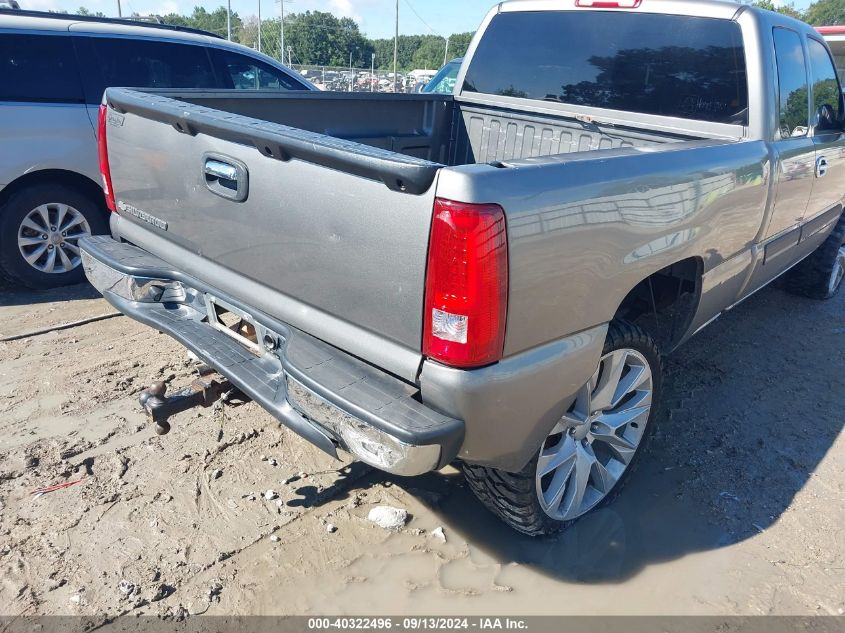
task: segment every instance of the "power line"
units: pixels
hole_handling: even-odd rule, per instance
[[[405,3],[415,16],[419,19],[421,23],[429,29],[433,34],[442,37],[444,36],[441,35],[422,18],[410,2],[409,0],[404,0]]]

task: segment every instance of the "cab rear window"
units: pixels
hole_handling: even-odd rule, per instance
[[[740,26],[734,22],[720,19],[613,11],[545,11],[541,12],[504,12],[493,18],[473,58],[462,87],[462,93],[479,93],[682,118],[746,125],[748,98],[744,52]]]

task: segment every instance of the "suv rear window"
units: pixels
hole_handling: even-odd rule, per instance
[[[746,124],[748,103],[744,52],[740,27],[732,21],[708,18],[611,11],[546,11],[542,12],[504,12],[493,18],[471,62],[462,89],[464,93],[481,93],[723,123]]]
[[[68,103],[83,103],[83,95],[71,38],[66,36],[50,36],[2,34],[0,38],[0,101],[26,101]]]

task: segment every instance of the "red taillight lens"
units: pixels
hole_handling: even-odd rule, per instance
[[[424,355],[453,367],[468,368],[486,365],[501,360],[504,342],[508,286],[508,259],[505,216],[502,208],[492,204],[469,204],[436,198],[431,231],[426,282],[423,345]]]
[[[112,212],[116,212],[116,207],[110,172],[108,155],[106,126],[108,110],[107,105],[101,104],[99,108],[98,121],[98,129],[97,138],[98,144],[99,166],[103,185],[103,189],[107,206]]]
[[[642,0],[576,0],[576,7],[586,7],[603,9],[614,8],[638,8],[640,5]]]

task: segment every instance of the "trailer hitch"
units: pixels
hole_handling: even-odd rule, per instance
[[[201,370],[201,376],[193,381],[190,385],[170,395],[166,395],[167,385],[164,381],[157,381],[140,393],[139,400],[149,420],[155,424],[155,432],[159,435],[166,435],[172,429],[168,419],[176,414],[198,406],[210,407],[222,396],[235,389],[229,380],[224,379],[220,380],[205,377]]]

